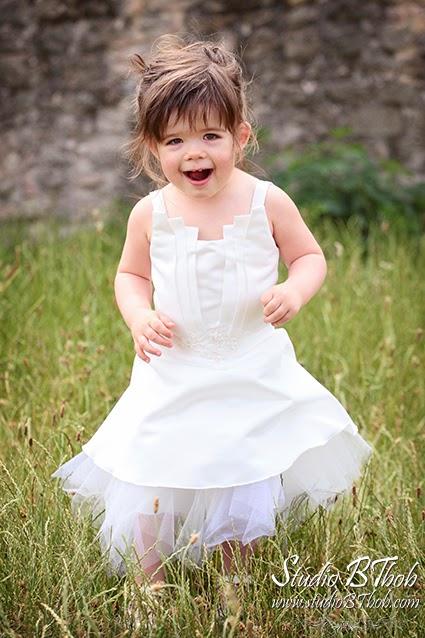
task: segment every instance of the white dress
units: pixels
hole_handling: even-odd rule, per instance
[[[233,224],[224,226],[222,240],[198,240],[198,227],[184,225],[183,217],[168,217],[161,189],[152,192],[153,209],[150,253],[155,308],[167,314],[175,322],[173,348],[161,346],[162,356],[150,355],[150,364],[135,354],[129,385],[81,452],[63,464],[52,474],[72,496],[72,510],[92,515],[102,550],[106,552],[108,573],[126,573],[124,553],[136,551],[146,569],[166,556],[200,564],[204,556],[224,540],[237,539],[245,544],[258,537],[274,535],[277,515],[285,521],[298,503],[306,506],[298,521],[320,505],[330,509],[338,494],[348,491],[373,452],[340,402],[297,361],[294,348],[286,330],[264,322],[261,295],[278,281],[279,252],[269,228],[264,201],[269,182],[258,179],[249,213],[235,216]]]

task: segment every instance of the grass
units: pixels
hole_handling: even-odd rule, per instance
[[[361,481],[329,510],[319,509],[298,528],[278,522],[276,537],[261,540],[251,571],[254,584],[225,589],[228,609],[219,615],[218,552],[200,569],[189,571],[178,562],[167,564],[168,577],[154,625],[145,624],[139,634],[123,621],[129,584],[117,577],[109,577],[89,520],[72,517],[67,496],[49,476],[56,466],[79,452],[81,443],[89,439],[128,385],[134,352],[132,340],[114,302],[113,281],[125,233],[126,212],[121,210],[114,220],[95,218],[86,227],[62,227],[51,219],[46,223],[3,223],[1,230],[0,306],[1,310],[0,473],[0,637],[29,637],[144,636],[190,638],[242,636],[256,638],[307,636],[419,636],[423,625],[425,507],[423,497],[424,421],[423,340],[425,250],[423,236],[413,240],[388,226],[372,227],[365,247],[355,221],[338,228],[326,223],[313,231],[327,256],[328,274],[324,286],[295,319],[285,325],[294,344],[299,361],[345,405],[365,439],[374,447],[374,455]],[[392,573],[407,574],[415,563],[416,582],[408,586],[372,586],[371,577],[362,589],[338,585],[339,597],[373,593],[375,602],[360,608],[313,607],[314,594],[328,598],[334,589],[329,585],[310,587],[298,583],[278,587],[270,575],[283,579],[285,557],[297,553],[306,570],[314,575],[330,560],[333,572],[347,577],[347,565],[357,557],[399,557]],[[302,607],[292,608],[283,606],[283,597],[303,600]],[[388,593],[393,597],[388,606],[377,606]],[[410,607],[407,601],[419,600],[419,606]]]

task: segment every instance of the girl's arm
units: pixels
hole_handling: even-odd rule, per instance
[[[116,302],[125,322],[130,329],[136,317],[140,316],[141,312],[152,309],[152,296],[151,265],[149,249],[148,233],[147,229],[151,227],[152,207],[148,196],[140,200],[133,208],[128,218],[126,238],[114,282],[114,286]]]
[[[288,267],[288,278],[280,285],[296,290],[302,305],[306,304],[316,293],[322,285],[326,277],[327,271],[326,259],[321,248],[306,224],[293,200],[281,189],[272,183],[268,190],[265,203],[267,212],[272,222],[274,239],[279,249],[281,261]]]

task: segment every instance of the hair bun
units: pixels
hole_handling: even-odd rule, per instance
[[[209,59],[213,62],[221,66],[225,66],[227,62],[225,52],[221,50],[219,46],[204,46],[203,48],[204,52]]]
[[[140,54],[136,53],[130,57],[130,61],[131,69],[132,70],[137,73],[141,74],[145,73],[148,68],[148,66]]]

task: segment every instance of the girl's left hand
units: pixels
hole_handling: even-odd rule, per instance
[[[264,307],[264,322],[271,323],[275,327],[281,323],[285,323],[293,318],[299,311],[303,304],[301,295],[295,287],[287,281],[280,284],[274,285],[262,295],[260,299]]]

